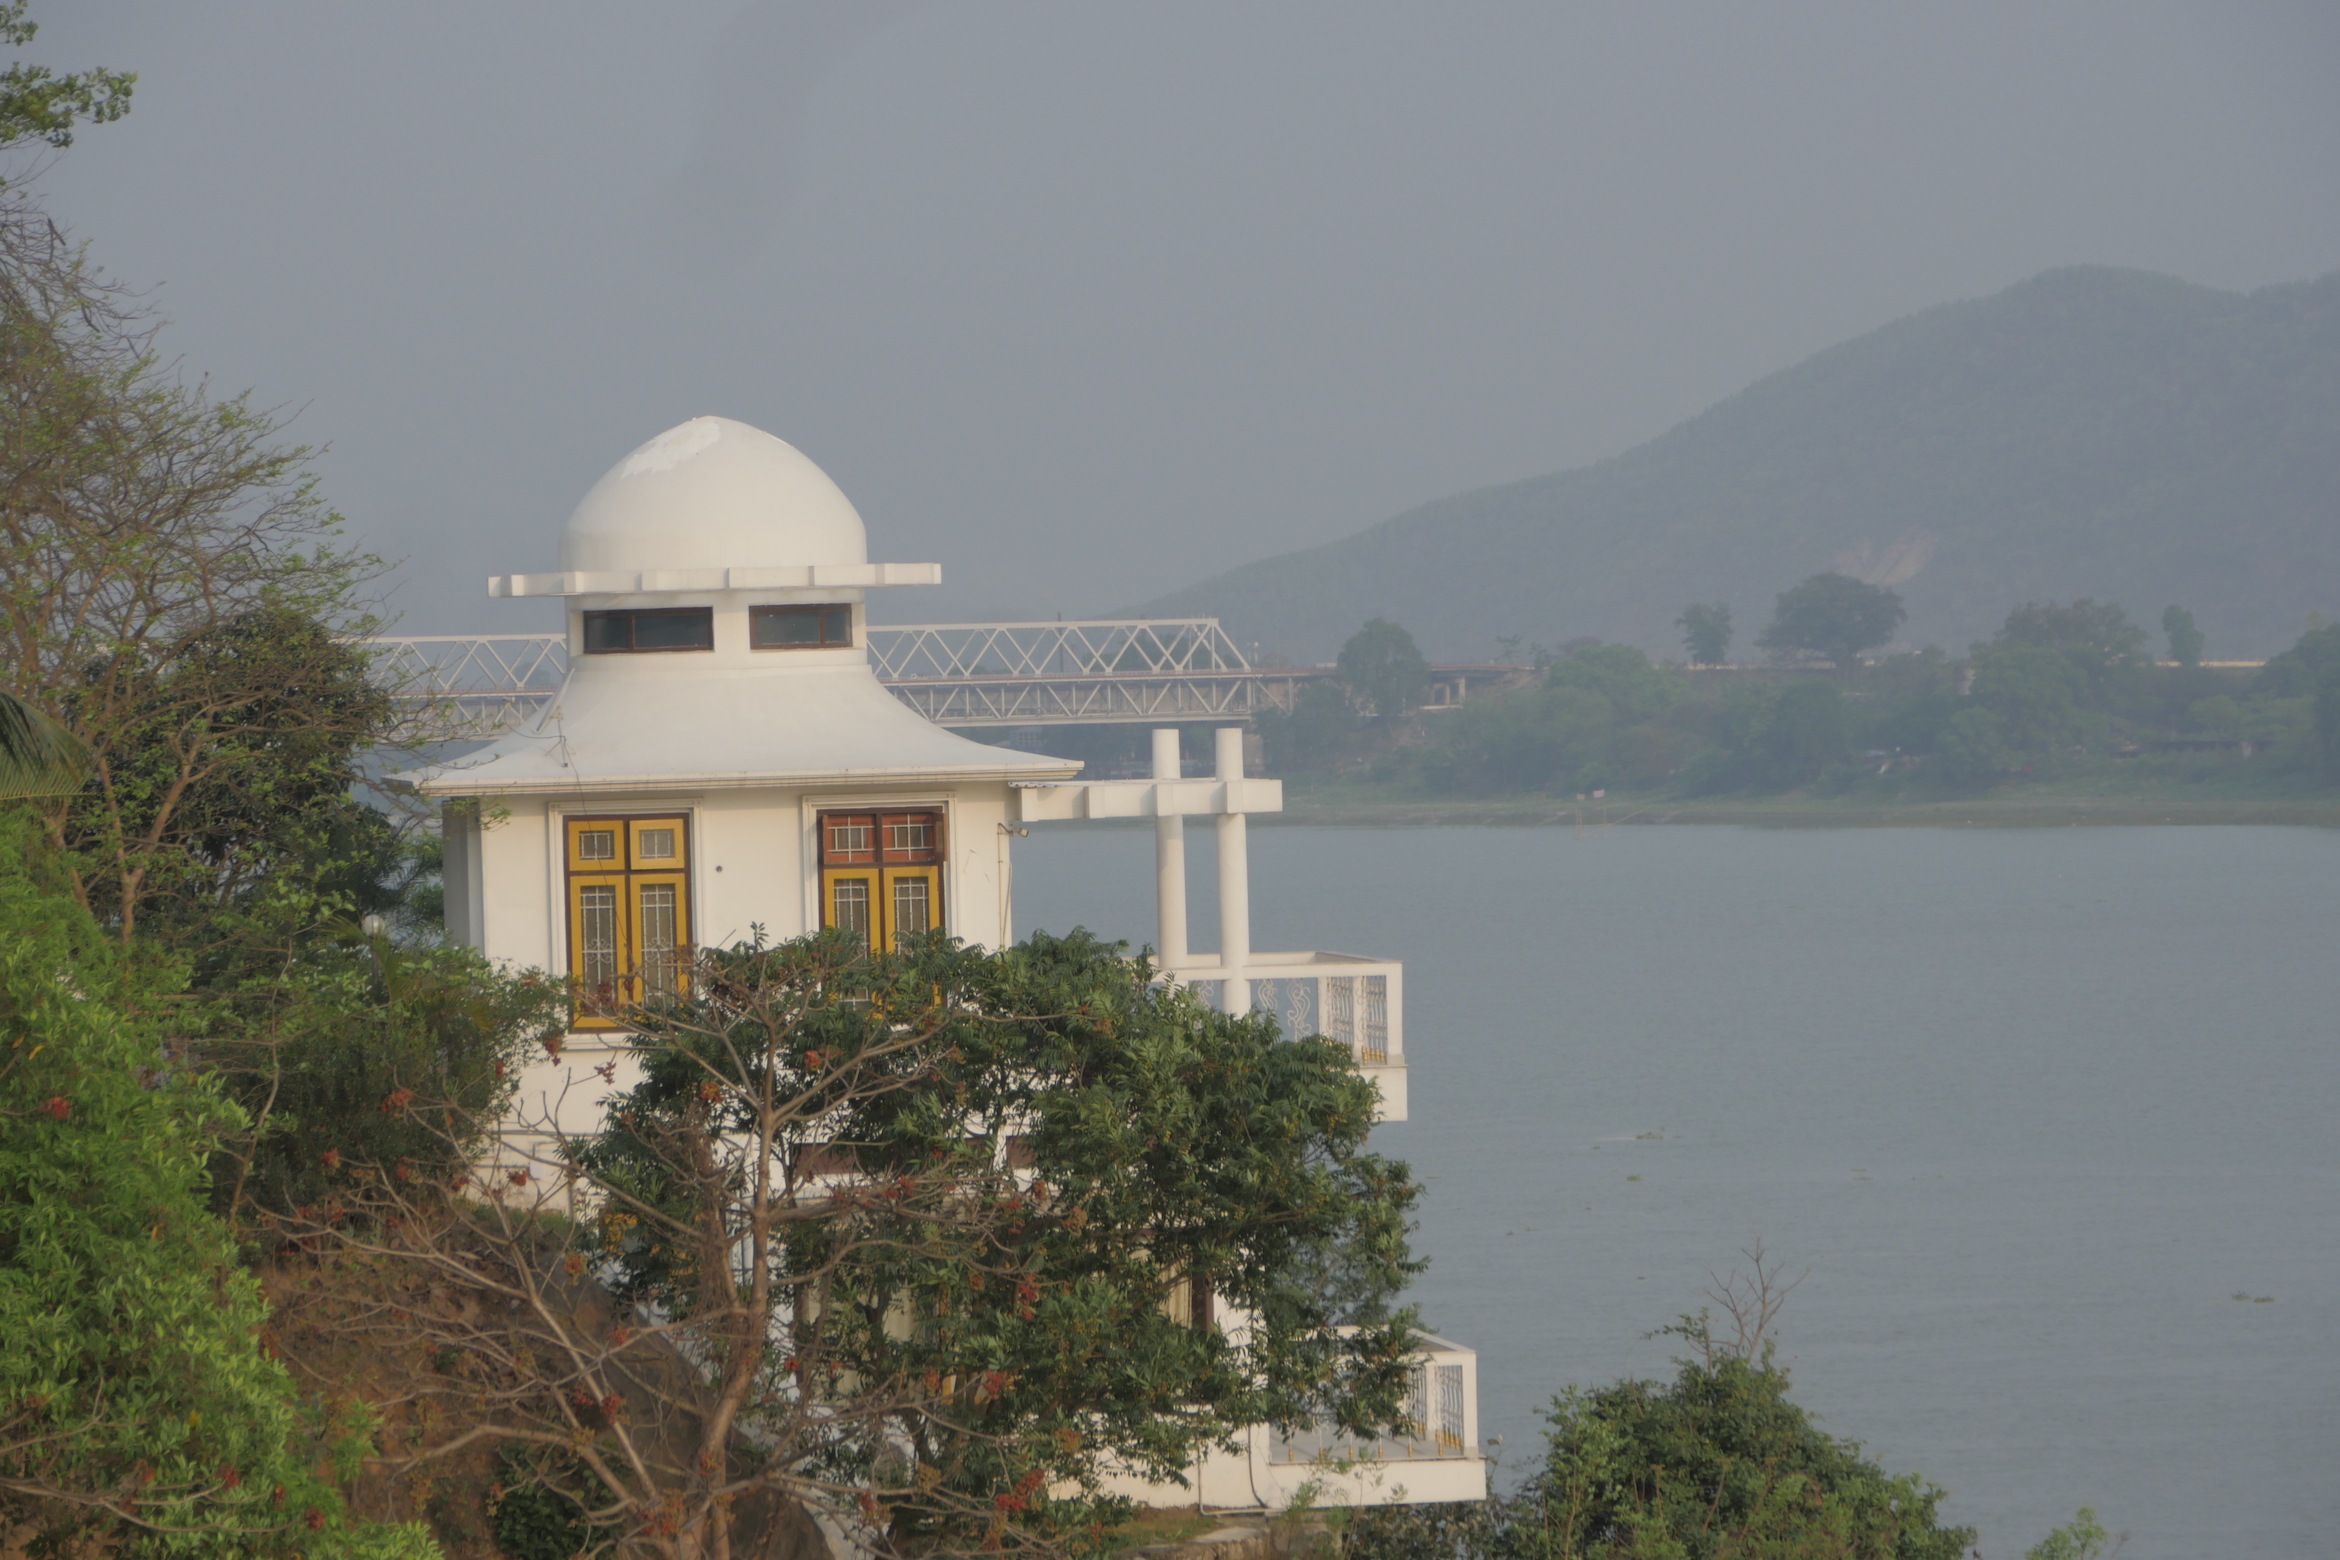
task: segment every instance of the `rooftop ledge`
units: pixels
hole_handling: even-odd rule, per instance
[[[487,583],[490,598],[551,597],[744,590],[840,588],[941,584],[941,566],[937,563],[876,563],[638,571],[572,571],[491,576]]]

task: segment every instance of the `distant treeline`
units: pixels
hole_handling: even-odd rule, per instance
[[[2076,778],[2122,760],[2180,782],[2240,775],[2287,790],[2340,786],[2340,626],[2315,626],[2261,669],[2203,667],[2189,617],[2174,608],[2163,617],[2176,654],[2165,664],[2148,652],[2148,636],[2117,604],[2083,601],[2016,607],[1997,634],[1959,659],[1934,648],[1864,663],[1847,654],[1829,669],[1789,661],[1770,668],[1716,669],[1654,663],[1638,648],[1584,642],[1539,656],[1532,680],[1505,693],[1391,718],[1389,661],[1420,663],[1409,640],[1392,653],[1393,625],[1375,623],[1351,643],[1379,645],[1379,700],[1349,671],[1305,687],[1294,711],[1262,719],[1270,767],[1285,774],[1349,777],[1412,793],[1450,795],[1635,791],[1686,796],[1872,790],[1956,795],[2023,781]]]

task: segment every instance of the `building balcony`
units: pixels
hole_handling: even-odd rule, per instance
[[[1402,1022],[1402,963],[1328,951],[1255,951],[1248,954],[1242,974],[1250,989],[1247,1009],[1272,1013],[1289,1039],[1318,1035],[1349,1047],[1366,1077],[1377,1085],[1382,1100],[1377,1120],[1407,1120],[1407,1071]],[[1194,989],[1203,1000],[1226,1011],[1226,966],[1191,960],[1161,971],[1163,979]]]

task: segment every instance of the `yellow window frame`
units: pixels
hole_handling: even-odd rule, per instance
[[[693,945],[688,861],[690,817],[681,813],[626,816],[580,816],[563,819],[570,976],[581,1001],[598,1011],[576,1011],[571,1028],[581,1030],[612,1030],[627,1027],[617,1012],[651,995],[687,992]],[[609,974],[590,981],[587,915],[589,891],[612,890],[614,918],[609,930]],[[667,903],[657,905],[646,893],[664,892]],[[662,912],[671,924],[657,925]],[[644,967],[652,959],[664,969]],[[646,948],[646,940],[664,945]]]

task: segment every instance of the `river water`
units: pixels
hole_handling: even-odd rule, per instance
[[[1376,1147],[1411,1162],[1427,1187],[1415,1246],[1432,1264],[1415,1291],[1430,1327],[1479,1350],[1482,1434],[1502,1437],[1507,1485],[1540,1451],[1540,1410],[1563,1385],[1667,1373],[1670,1341],[1642,1336],[1688,1309],[1755,1239],[1803,1279],[1778,1323],[1798,1402],[1888,1467],[1948,1487],[1945,1519],[1977,1526],[1986,1560],[2012,1560],[2083,1503],[2131,1538],[2122,1560],[2319,1560],[2340,1552],[2340,831],[2235,828],[1777,831],[1680,827],[1387,829],[1253,828],[1254,946],[1326,948],[1404,960],[1412,1120],[1377,1129]],[[1017,843],[1017,924],[1152,941],[1152,834],[1143,828],[1056,825]],[[1196,947],[1213,940],[1207,826],[1191,850]]]

